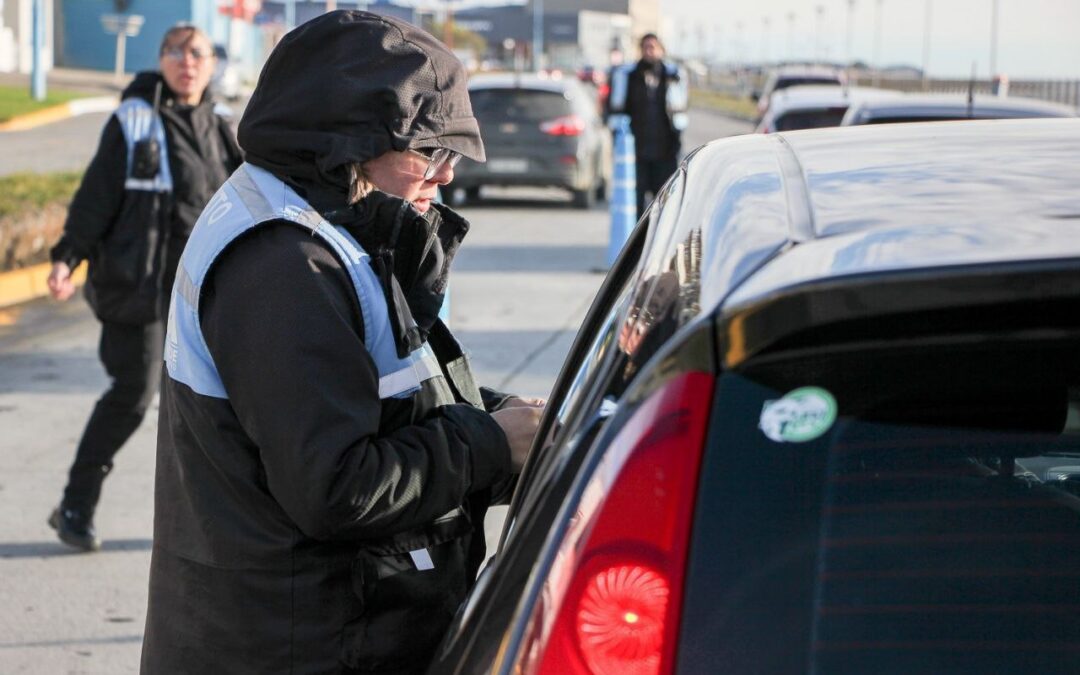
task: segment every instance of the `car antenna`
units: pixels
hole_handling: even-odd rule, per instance
[[[971,76],[969,80],[969,85],[967,94],[967,115],[969,119],[973,119],[974,97],[974,93],[976,73],[977,62],[973,62]]]

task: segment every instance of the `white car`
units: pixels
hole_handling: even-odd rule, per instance
[[[1045,117],[1077,117],[1077,109],[1065,105],[1022,97],[975,96],[970,99],[964,94],[912,94],[901,98],[869,100],[861,100],[858,104],[850,106],[842,121],[841,126],[911,122],[921,122],[974,119],[1040,118]]]
[[[895,99],[903,96],[901,92],[867,87],[850,87],[838,85],[809,85],[788,88],[777,92],[773,95],[771,104],[756,128],[756,133],[764,133],[839,126],[850,106],[868,100]]]
[[[759,119],[766,113],[771,104],[771,99],[776,93],[791,87],[811,85],[842,85],[846,83],[846,77],[842,70],[827,66],[800,65],[796,66],[786,66],[772,70],[769,74],[761,91],[756,97],[758,106],[758,115]]]

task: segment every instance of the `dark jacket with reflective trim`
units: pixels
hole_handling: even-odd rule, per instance
[[[90,260],[88,282],[85,293],[99,320],[133,324],[149,323],[163,317],[179,256],[197,218],[208,200],[243,160],[227,120],[214,113],[214,104],[208,94],[197,106],[179,106],[158,72],[141,72],[123,93],[123,98],[139,97],[152,104],[156,85],[162,84],[160,115],[165,131],[169,166],[173,180],[172,193],[124,189],[127,172],[127,146],[120,122],[112,115],[103,130],[98,148],[71,203],[63,235],[50,254],[53,262],[65,262],[73,271],[83,260]]]
[[[477,390],[454,338],[439,322],[426,322],[429,342],[449,376],[433,378],[413,398],[378,400],[378,373],[363,343],[363,319],[353,286],[335,255],[316,237],[282,220],[258,227],[224,251],[207,278],[200,307],[203,334],[227,392],[228,400],[205,397],[166,377],[160,407],[154,547],[143,658],[143,673],[406,673],[422,671],[473,579],[484,554],[483,516],[488,504],[509,485],[509,448],[504,433],[484,409],[501,405],[505,396]],[[422,304],[423,292],[407,282],[403,289],[411,304]],[[349,231],[370,250],[373,227]],[[410,552],[423,549],[435,568],[424,570]]]

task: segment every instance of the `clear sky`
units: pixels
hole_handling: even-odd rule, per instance
[[[789,58],[808,59],[818,55],[836,61],[846,61],[849,0],[660,0],[661,11],[668,23],[660,29],[667,35],[669,52],[677,56],[697,56],[707,53],[722,60],[773,60]],[[998,0],[999,12],[996,69],[1013,79],[1080,79],[1080,0]],[[968,77],[975,62],[980,78],[988,77],[991,57],[992,9],[995,0],[929,0],[931,11],[928,70],[932,77]],[[922,67],[924,53],[927,0],[854,0],[851,49],[854,59],[874,63],[877,10],[881,9],[880,61],[886,65],[904,64]],[[824,7],[819,37],[816,7]]]

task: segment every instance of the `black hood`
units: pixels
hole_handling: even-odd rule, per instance
[[[281,177],[308,185],[321,184],[343,194],[347,189],[346,164],[370,160],[394,149],[447,147],[480,162],[486,158],[466,87],[467,73],[458,59],[441,43],[420,28],[393,18],[355,10],[340,10],[321,15],[288,33],[270,54],[239,125],[238,140],[249,161]]]

